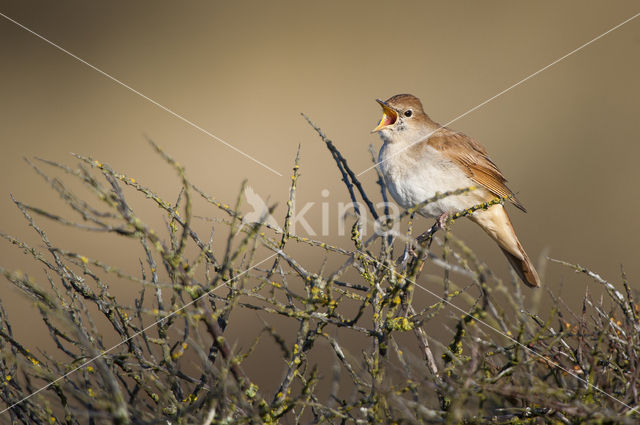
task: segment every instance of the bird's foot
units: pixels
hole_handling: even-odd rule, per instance
[[[439,230],[445,228],[449,215],[446,213],[442,213],[436,220],[436,221],[432,227],[418,236],[413,243],[407,244],[402,255],[398,258],[396,262],[401,271],[405,269],[410,259],[419,257],[418,253],[415,248],[421,249],[425,248],[429,249],[433,239],[433,235]],[[417,244],[414,249],[414,243]]]
[[[438,230],[443,229],[446,225],[449,215],[446,213],[442,213],[436,220],[436,221],[432,227],[420,235],[416,238],[416,242],[421,246],[427,245],[427,248],[430,248],[432,241],[433,236]]]
[[[447,213],[443,213],[436,219],[436,223],[438,227],[438,229],[444,229],[447,223],[448,217],[449,219],[449,214]]]

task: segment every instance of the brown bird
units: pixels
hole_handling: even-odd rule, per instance
[[[447,216],[499,197],[507,197],[518,208],[526,212],[524,207],[505,184],[506,180],[480,143],[464,134],[439,125],[426,114],[419,99],[409,94],[399,94],[385,101],[377,100],[384,110],[380,124],[372,131],[378,132],[384,143],[380,150],[378,165],[384,176],[389,191],[397,203],[404,208],[410,208],[434,196],[437,192],[442,193],[475,186],[475,190],[460,195],[450,196],[424,206],[418,211],[422,216],[437,218],[441,227],[446,221]],[[518,239],[506,210],[502,204],[496,204],[485,210],[478,210],[468,217],[495,240],[523,282],[532,288],[541,286],[538,274]]]

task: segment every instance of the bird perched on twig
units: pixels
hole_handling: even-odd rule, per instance
[[[399,94],[385,101],[377,100],[383,109],[383,115],[379,124],[373,131],[378,133],[384,142],[380,150],[378,165],[385,179],[388,188],[395,201],[404,208],[410,208],[438,194],[474,186],[475,190],[437,200],[426,204],[418,210],[421,215],[437,219],[437,225],[443,227],[449,215],[499,197],[507,198],[518,208],[526,212],[525,208],[506,185],[506,180],[480,143],[466,135],[441,126],[426,114],[419,99],[409,94]],[[504,206],[500,203],[474,212],[469,218],[480,226],[499,246],[522,281],[530,287],[540,287],[540,280],[534,267],[518,239]]]

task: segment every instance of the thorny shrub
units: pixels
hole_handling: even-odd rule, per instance
[[[414,208],[403,213],[407,234],[362,236],[362,216],[379,217],[369,195],[335,145],[309,121],[329,149],[352,201],[358,202],[348,249],[292,234],[290,228],[299,175],[299,151],[293,169],[287,213],[282,226],[244,222],[240,195],[234,207],[216,200],[191,182],[182,167],[152,141],[153,147],[177,173],[181,186],[176,203],[165,201],[152,189],[94,159],[77,155],[75,168],[47,160],[28,162],[81,220],[77,221],[11,198],[44,245],[39,249],[3,232],[2,237],[32,257],[45,270],[41,281],[18,271],[0,267],[2,275],[32,301],[33,309],[49,332],[53,352],[30,348],[16,339],[4,308],[0,304],[0,365],[2,422],[33,424],[119,423],[124,424],[321,423],[637,423],[640,419],[639,402],[640,321],[634,293],[623,274],[623,291],[584,267],[556,261],[588,276],[603,288],[604,297],[584,296],[581,311],[574,312],[547,288],[550,311],[535,314],[528,311],[521,288],[512,277],[501,280],[447,227],[442,237],[434,236],[435,228],[408,252]],[[137,275],[63,248],[48,238],[40,218],[87,232],[100,232],[135,241],[141,247],[140,270]],[[243,368],[261,338],[270,338],[283,361],[263,367],[282,368],[281,380],[259,387]],[[239,349],[225,334],[237,310],[258,310],[265,323],[260,337],[249,348]],[[133,210],[131,196],[153,203],[166,219],[166,229],[157,232]],[[301,245],[316,251],[316,257],[342,258],[340,268],[313,272],[295,254]],[[193,197],[199,197],[224,216],[221,220],[208,217],[212,234],[197,234],[194,220],[204,220],[193,213]],[[112,295],[109,289],[122,280],[137,286],[140,295],[132,300]],[[317,347],[330,347],[334,368],[324,371],[311,359]],[[359,352],[349,352],[345,339],[355,332],[371,342]],[[425,327],[435,321],[447,322],[448,340],[434,338]],[[418,283],[425,262],[435,266],[438,285]],[[295,335],[285,335],[268,321],[276,316],[295,324]],[[415,291],[428,291],[436,302],[426,306],[414,303]],[[505,199],[497,199],[450,217],[452,221]],[[83,184],[94,196],[80,196],[66,181]],[[226,243],[214,245],[213,230],[227,233]],[[377,177],[382,199],[387,200],[383,179]],[[56,170],[63,178],[54,177],[47,170]],[[404,247],[403,260],[395,259]]]

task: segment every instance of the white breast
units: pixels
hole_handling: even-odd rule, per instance
[[[416,158],[414,153],[407,149],[403,150],[400,144],[387,142],[382,146],[379,156],[380,168],[383,174],[390,193],[396,202],[404,208],[409,208],[434,196],[437,192],[442,193],[475,185],[473,181],[469,179],[460,167],[446,158],[438,151],[430,147],[421,150],[421,156]],[[425,206],[420,210],[421,214],[430,217],[437,217],[444,213],[450,214],[470,207],[483,201],[486,196],[486,191],[481,189],[462,195],[450,196]]]

